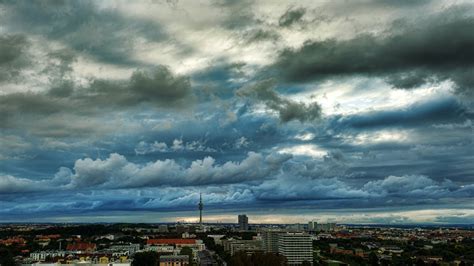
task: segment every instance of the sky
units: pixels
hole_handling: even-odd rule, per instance
[[[204,222],[236,222],[238,213],[247,213],[250,223],[304,223],[310,220],[322,222],[407,224],[412,223],[472,223],[474,219],[474,4],[470,1],[421,0],[417,1],[364,0],[356,1],[209,0],[79,1],[0,1],[0,222],[197,222],[199,194],[204,196]]]

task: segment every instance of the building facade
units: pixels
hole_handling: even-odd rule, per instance
[[[336,223],[318,223],[314,221],[310,221],[309,223],[308,221],[308,230],[311,231],[315,232],[319,232],[323,231],[324,232],[335,231],[336,229]]]
[[[305,260],[313,265],[313,253],[312,240],[310,235],[305,233],[285,233],[278,236],[278,252],[282,255],[286,257],[289,265],[301,265]]]
[[[159,261],[160,259],[159,265],[162,266],[187,266],[190,264],[189,261],[189,257],[186,255],[161,255]]]
[[[262,247],[262,241],[260,240],[251,240],[231,239],[227,239],[222,241],[223,246],[225,251],[229,251],[231,255],[233,255],[238,252],[245,252],[248,254],[261,251],[264,251]]]
[[[269,252],[276,253],[278,252],[279,245],[278,241],[279,235],[284,233],[284,232],[278,229],[267,229],[263,231],[262,230],[261,235],[263,243],[263,248],[265,252]]]
[[[244,231],[248,230],[249,226],[248,228],[248,217],[244,214],[240,214],[242,215],[238,215],[238,218],[239,230],[246,230]]]

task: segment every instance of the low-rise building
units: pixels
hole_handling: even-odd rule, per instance
[[[113,251],[114,252],[124,252],[128,255],[132,255],[138,251],[140,250],[140,244],[118,244],[110,246],[109,250]]]
[[[189,261],[189,256],[185,255],[161,255],[159,261],[160,261],[159,264],[161,266],[187,266],[190,264]]]
[[[248,240],[232,239],[228,239],[222,241],[224,248],[224,250],[228,251],[232,255],[233,255],[238,252],[242,251],[248,253],[252,253],[260,251],[265,251],[263,250],[262,241],[260,240]]]
[[[36,261],[44,261],[48,258],[65,257],[66,253],[67,252],[62,251],[50,250],[46,251],[39,251],[30,253],[30,258]]]
[[[76,242],[77,243],[72,243],[67,245],[66,250],[71,252],[80,253],[91,253],[95,251],[96,249],[96,244],[92,243]]]

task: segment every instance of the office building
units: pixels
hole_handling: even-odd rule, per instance
[[[265,230],[261,232],[261,235],[263,243],[263,248],[265,252],[269,252],[276,253],[278,252],[278,239],[279,235],[284,233],[285,232],[279,229],[265,229]]]
[[[244,230],[244,231],[248,230],[248,217],[244,214],[240,214],[242,215],[238,215],[238,220],[239,228],[240,230]]]
[[[251,240],[231,239],[222,240],[224,250],[230,252],[231,256],[238,252],[242,251],[247,253],[248,254],[256,252],[263,251],[262,245],[262,241],[260,240]]]
[[[335,231],[336,229],[336,223],[318,223],[314,221],[310,221],[309,223],[308,221],[308,231],[317,232],[324,232]]]
[[[311,236],[305,233],[285,233],[279,235],[278,240],[278,252],[282,255],[286,257],[289,265],[301,265],[305,261],[306,261],[313,265],[313,250]]]

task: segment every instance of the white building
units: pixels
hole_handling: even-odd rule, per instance
[[[206,236],[213,239],[215,244],[220,245],[222,245],[222,238],[226,235],[208,235]]]
[[[278,252],[282,255],[286,257],[289,265],[301,265],[305,260],[313,265],[313,250],[311,236],[305,233],[285,233],[279,235],[278,240]]]
[[[279,242],[278,244],[279,235],[285,233],[285,232],[279,229],[265,229],[265,230],[261,232],[261,235],[263,243],[263,248],[265,252],[269,252],[276,253],[278,252],[278,248]]]
[[[128,255],[132,255],[140,250],[140,244],[115,244],[117,245],[113,245],[108,249],[114,252],[124,252]]]
[[[147,245],[144,250],[147,251],[152,251],[160,253],[176,253],[176,254],[180,251],[177,249],[175,249],[175,247],[171,245]]]
[[[259,251],[263,251],[262,245],[262,241],[260,240],[251,240],[231,239],[227,239],[222,241],[224,248],[224,250],[229,251],[231,255],[233,255],[238,252],[243,251],[241,252],[252,253]]]
[[[48,251],[42,251],[34,252],[30,253],[30,258],[36,261],[43,261],[47,258],[64,257],[65,257],[65,251],[50,250]]]

